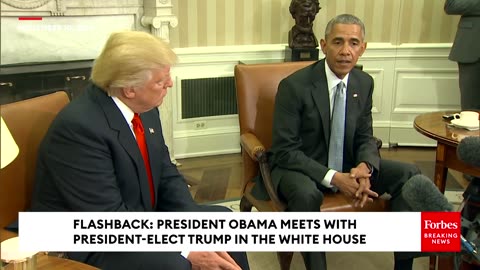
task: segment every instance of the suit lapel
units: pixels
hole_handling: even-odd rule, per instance
[[[136,141],[130,128],[123,115],[114,102],[106,93],[94,86],[92,88],[92,92],[104,112],[111,129],[118,131],[118,138],[119,142],[133,161],[136,166],[139,184],[142,195],[142,200],[146,209],[151,209],[150,193],[150,189],[147,175],[141,154]]]
[[[319,77],[314,78],[313,83],[315,87],[312,92],[312,96],[319,111],[321,119],[321,123],[323,126],[324,138],[326,139],[325,144],[329,146],[330,128],[330,106],[328,86],[326,78],[325,67],[325,59],[322,59],[314,68],[314,74]]]
[[[321,117],[326,145],[329,145],[330,135],[330,101],[328,87],[325,70],[325,59],[322,59],[314,68],[314,74],[319,75],[313,81],[315,88],[312,92],[313,99],[314,99]],[[345,142],[347,149],[352,149],[354,137],[354,132],[356,129],[356,120],[357,118],[355,114],[359,112],[359,98],[361,94],[358,89],[359,83],[358,77],[355,75],[355,71],[350,72],[347,88],[346,106],[345,133]]]
[[[347,87],[346,98],[346,104],[345,135],[345,139],[346,149],[353,149],[354,133],[356,129],[356,119],[358,118],[356,114],[360,113],[359,106],[359,98],[361,94],[358,89],[359,83],[357,76],[355,76],[353,69],[350,73]]]

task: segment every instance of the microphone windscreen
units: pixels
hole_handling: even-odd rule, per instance
[[[480,137],[476,136],[469,136],[461,140],[457,148],[457,155],[460,160],[466,163],[476,167],[480,167]]]
[[[453,205],[450,204],[447,199],[439,190],[429,178],[424,175],[419,174],[414,176],[407,181],[404,185],[402,189],[402,195],[406,202],[411,207],[413,211],[418,212],[434,212],[453,211]]]

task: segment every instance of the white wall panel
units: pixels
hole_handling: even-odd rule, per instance
[[[392,143],[400,145],[423,146],[433,146],[434,142],[415,131],[413,127],[413,120],[419,113],[442,110],[459,110],[458,78],[456,64],[447,59],[451,44],[404,44],[397,46],[387,43],[369,43],[368,49],[359,61],[364,66],[364,70],[374,78],[375,86],[373,100],[374,135],[382,139],[385,147]],[[207,128],[203,130],[195,130],[195,120],[182,120],[178,113],[181,109],[181,97],[178,92],[179,80],[185,78],[206,78],[232,75],[234,67],[239,61],[252,62],[280,62],[284,57],[284,44],[274,44],[270,45],[228,46],[175,49],[180,59],[179,63],[172,71],[178,80],[173,88],[174,94],[174,134],[175,154],[177,158],[185,157],[231,153],[239,151],[238,116],[214,117],[205,117],[201,119],[207,121]]]
[[[409,69],[397,69],[396,74],[396,81],[394,97],[394,104],[393,113],[417,113],[444,110],[453,110],[457,109],[460,102],[458,87],[458,74],[457,70],[447,69],[437,69],[427,68],[423,69],[417,68]]]
[[[383,110],[384,106],[383,98],[384,94],[384,89],[383,85],[384,81],[384,70],[380,69],[364,69],[364,71],[371,75],[374,81],[374,85],[373,102],[372,113],[375,114],[381,114]]]

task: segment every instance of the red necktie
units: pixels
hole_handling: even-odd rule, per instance
[[[152,174],[151,172],[151,168],[149,160],[148,151],[145,138],[143,125],[138,113],[134,113],[134,116],[132,120],[133,128],[139,148],[143,158],[149,182],[152,207],[154,207],[155,203],[155,194]]]

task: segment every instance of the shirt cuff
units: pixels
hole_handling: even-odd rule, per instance
[[[332,180],[334,175],[337,171],[330,169],[326,174],[324,178],[321,182],[322,185],[329,188],[333,187],[333,185],[331,183]]]
[[[186,259],[187,259],[190,252],[188,251],[183,251],[182,253],[181,251],[181,256],[182,256]]]
[[[374,167],[369,163],[365,161],[363,161],[366,165],[368,167],[370,175],[371,173],[372,175],[374,171]]]

